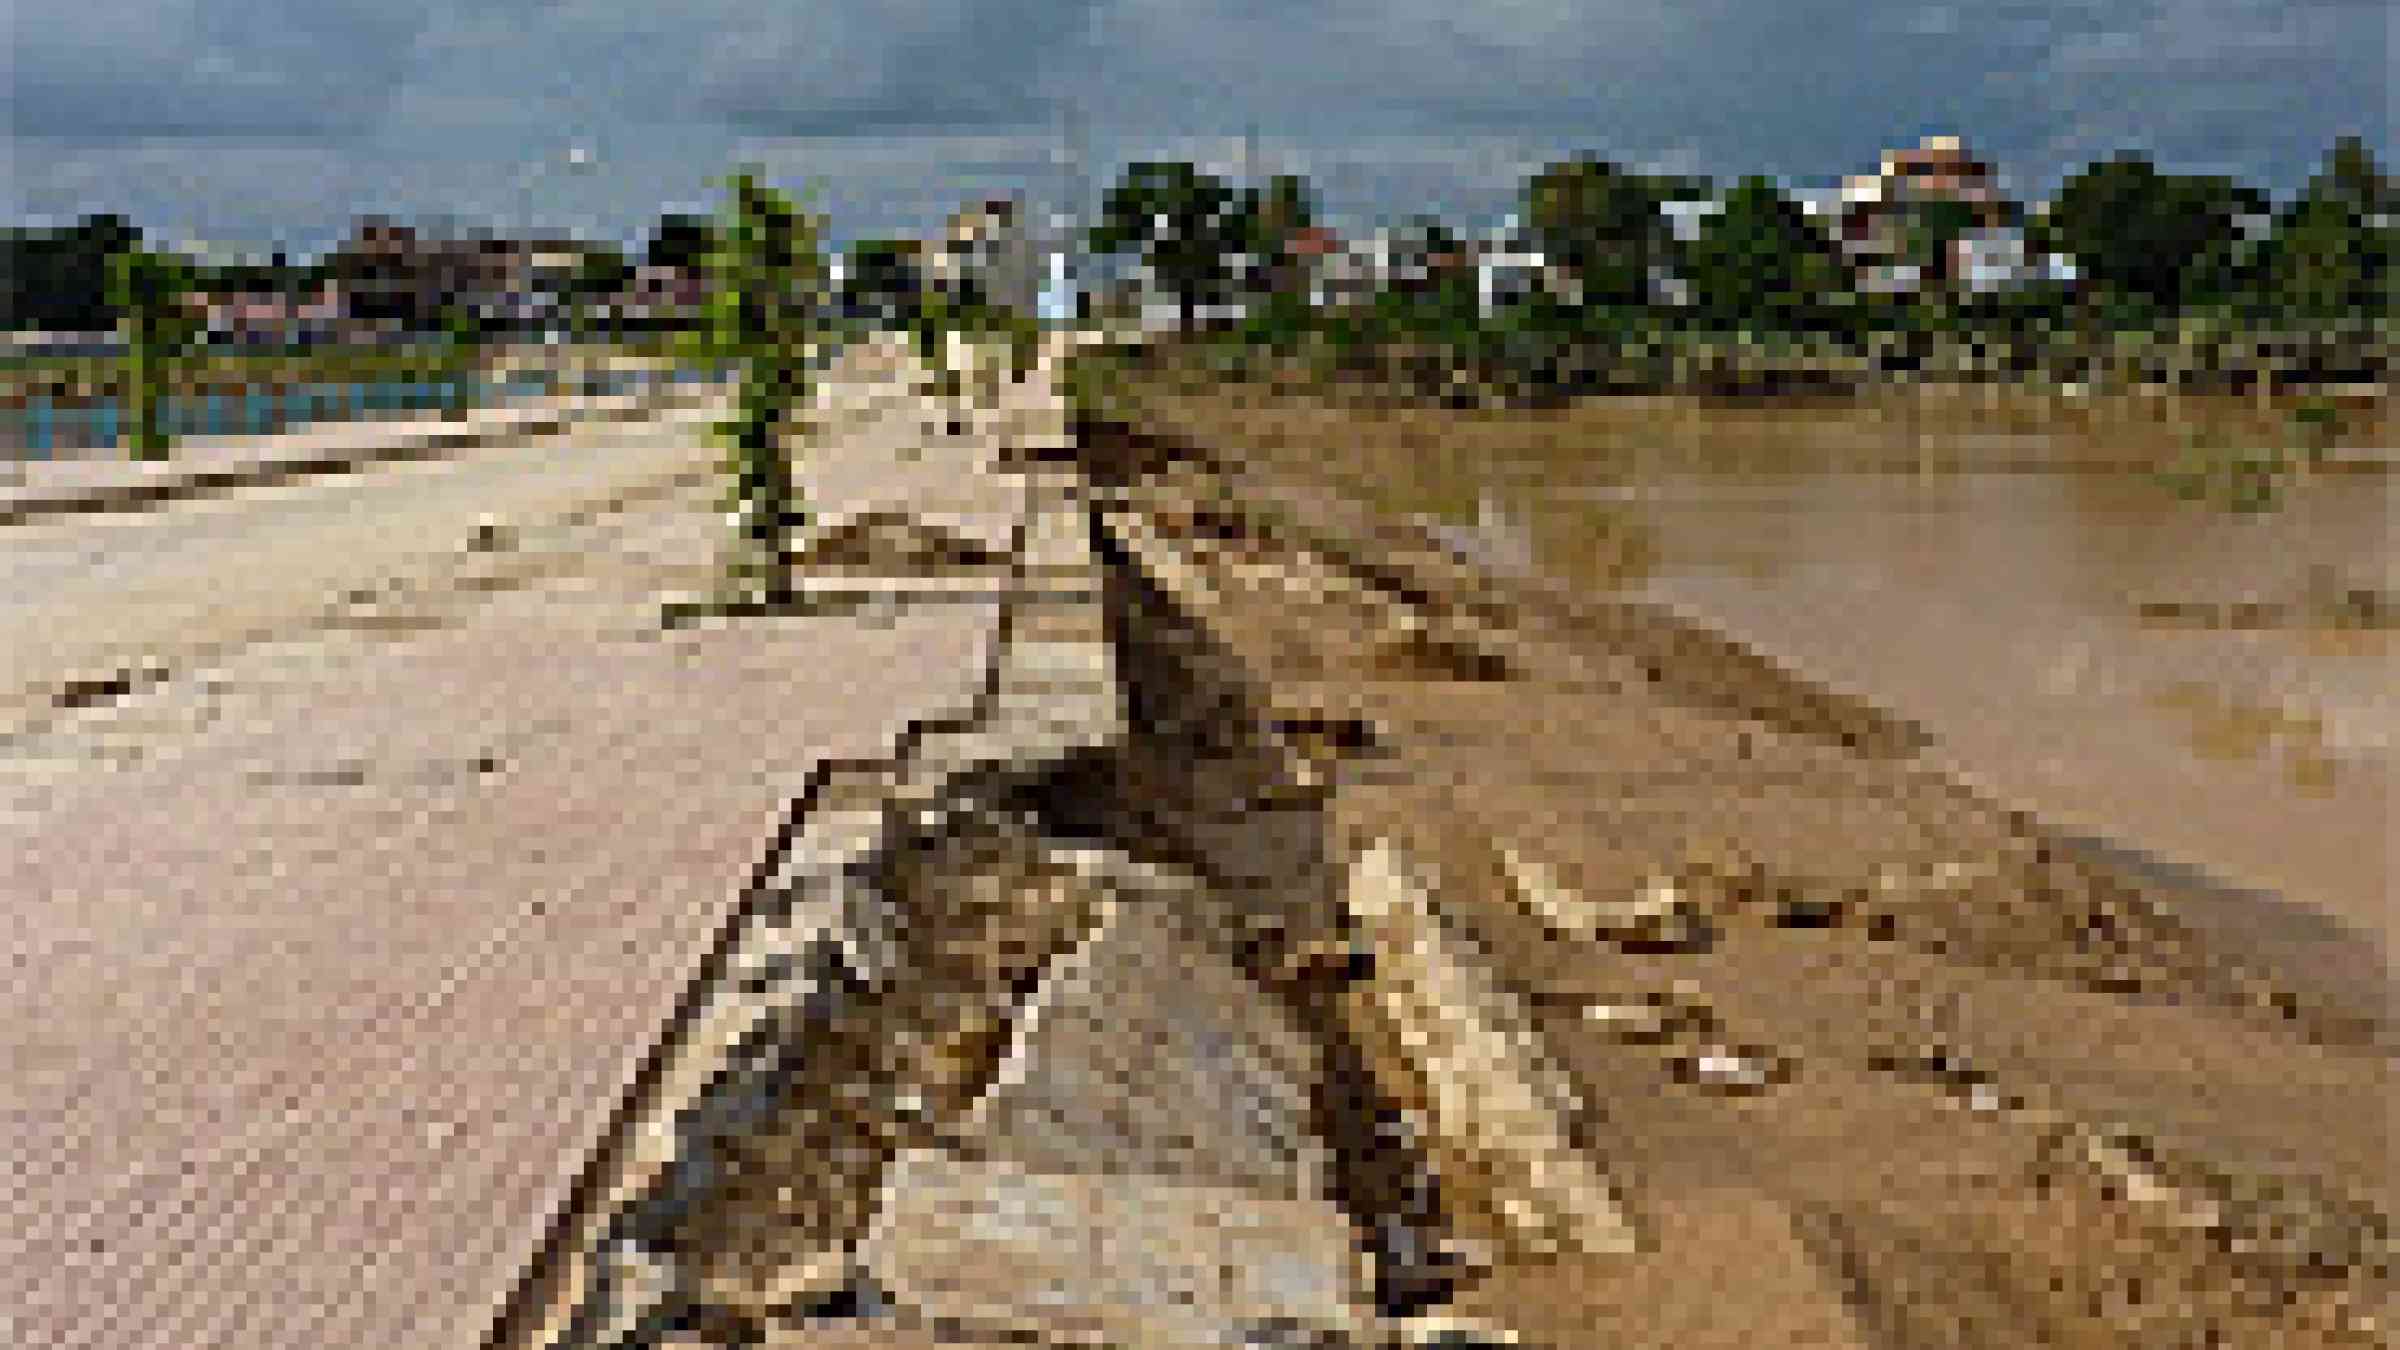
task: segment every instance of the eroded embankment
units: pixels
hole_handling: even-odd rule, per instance
[[[1219,463],[1191,447],[1127,436],[1120,454],[1142,465],[1123,516],[1186,581],[1176,594],[1294,725],[1334,726],[1378,752],[1330,771],[1321,809],[1345,848],[1392,842],[1430,879],[1439,913],[1530,1008],[1541,1045],[1561,1062],[1658,1267],[1646,1282],[1636,1261],[1497,1263],[1462,1283],[1458,1300],[1485,1312],[1550,1308],[1543,1332],[1568,1344],[1743,1344],[1728,1328],[1831,1292],[1859,1336],[1908,1345],[2369,1343],[2374,1308],[2389,1301],[2388,1040],[2375,990],[2349,992],[2215,941],[2179,915],[2187,898],[1976,796],[1914,761],[1915,737],[1868,708],[1813,689],[1635,604],[1599,608],[1471,572],[1431,544],[1247,464]],[[1712,1270],[1786,1291],[1751,1306],[1737,1281],[1708,1308]],[[1775,1278],[1774,1250],[1805,1252]]]
[[[1544,1345],[2026,1345],[2374,1344],[2390,1298],[2390,1209],[2373,1009],[2328,1005],[2178,923],[2172,896],[2092,861],[1914,764],[1907,730],[1644,609],[1575,607],[1474,574],[1423,540],[1169,442],[1086,427],[1020,576],[992,687],[967,718],[915,733],[892,761],[831,769],[813,789],[503,1331],[511,1345],[1388,1344],[1428,1337],[1445,1311]]]

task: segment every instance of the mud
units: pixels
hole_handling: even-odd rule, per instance
[[[1633,603],[1590,608],[1470,570],[1436,546],[1250,461],[1233,467],[1193,447],[1126,438],[1124,514],[1189,583],[1177,592],[1254,686],[1269,689],[1285,725],[1338,723],[1375,748],[1322,766],[1321,807],[1341,854],[1377,838],[1401,841],[1439,880],[1437,903],[1535,1012],[1545,1052],[1565,1062],[1588,1116],[1583,1128],[1654,1244],[1717,1241],[1689,1217],[1747,1204],[1782,1218],[1810,1266],[1864,1343],[1899,1345],[2369,1344],[2390,1324],[2389,1024],[2379,985],[2281,964],[2184,917],[2205,902],[2161,876],[1995,806],[1913,761],[1922,742],[1905,728]],[[1639,1261],[1593,1257],[1464,1273],[1450,1301],[1558,1345],[1758,1343],[1735,1331],[1766,1311],[1723,1288],[1721,1329],[1646,1321],[1660,1300],[1628,1297]],[[1667,1271],[1723,1268],[1727,1252],[1653,1250]]]
[[[1477,1329],[1451,1344],[1978,1346],[2380,1345],[2393,1317],[2388,1023],[2372,999],[2223,943],[2179,917],[2175,882],[2078,845],[1923,768],[1910,729],[1639,605],[1583,607],[1469,568],[1428,540],[1269,472],[1118,427],[1087,426],[1069,453],[1091,592],[1017,634],[1072,632],[1103,659],[1103,714],[1001,713],[930,732],[892,764],[853,767],[818,786],[659,1070],[496,1344],[1426,1344],[1444,1316]],[[1264,1012],[1221,1033],[1282,1073],[1320,1151],[1310,1196],[1269,1196],[1292,1173],[1265,1156],[1195,1161],[1241,1132],[1182,1143],[1137,1083],[1046,1078],[1041,1112],[992,1109],[1028,1021],[1130,907],[1173,916],[1161,937],[1196,987],[1246,990]],[[1166,1207],[1133,1215],[1092,1182],[1116,1164],[1134,1185],[1225,1186],[1208,1205],[1330,1204],[1362,1274],[1344,1306],[1266,1304],[1245,1285],[1192,1283],[1168,1318],[1125,1282],[1127,1233],[1176,1231]],[[1046,1122],[1029,1188],[1094,1232],[1091,1261],[1041,1268],[1061,1299],[1053,1326],[1028,1322],[1005,1246],[968,1245],[938,1205],[895,1247],[893,1176],[957,1178],[1029,1144],[1034,1119]],[[1283,1210],[1254,1228],[1306,1269],[1336,1270],[1317,1221]],[[1122,1066],[1140,1057],[1086,1018],[1082,1060]],[[1408,900],[1361,901],[1362,877],[1406,878]],[[887,1254],[978,1251],[989,1269]],[[1108,998],[1173,1002],[1153,983]]]

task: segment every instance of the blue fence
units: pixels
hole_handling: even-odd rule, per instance
[[[310,384],[282,390],[164,398],[160,413],[169,437],[201,435],[265,435],[319,422],[357,420],[451,407],[461,393],[456,381],[388,381]],[[0,445],[22,446],[22,454],[41,459],[65,450],[102,449],[118,445],[124,430],[121,402],[116,399],[61,404],[47,397],[30,397],[22,409],[0,410]],[[591,398],[621,395],[664,384],[687,384],[721,377],[721,370],[681,368],[670,371],[616,371],[580,380],[572,390],[557,388],[551,378],[536,371],[502,380],[473,380],[464,391],[466,403],[489,406],[527,397],[570,392]]]

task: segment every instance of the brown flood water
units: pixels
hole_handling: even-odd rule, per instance
[[[2333,470],[2287,477],[2271,510],[2181,498],[2158,474],[2191,445],[2290,445],[2286,411],[2241,402],[2126,398],[2067,405],[1964,393],[1861,404],[1620,401],[1543,414],[1388,413],[1215,401],[1208,418],[1312,450],[1328,474],[1391,511],[1419,517],[1494,566],[1532,570],[1578,587],[1651,597],[1693,614],[1798,671],[1908,717],[1935,737],[1935,755],[1996,798],[2238,891],[2280,893],[2366,937],[2389,973],[2394,938],[2387,847],[2400,690],[2394,667],[2400,563],[2395,560],[2388,404],[2351,405]]]

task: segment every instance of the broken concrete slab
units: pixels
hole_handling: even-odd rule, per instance
[[[1284,1325],[1348,1334],[1358,1327],[1363,1274],[1346,1215],[1325,1201],[1277,1199],[1240,1188],[1190,1184],[1168,1177],[1053,1173],[915,1149],[897,1159],[887,1180],[882,1211],[861,1250],[868,1267],[896,1304],[916,1315],[977,1330],[1039,1333],[1047,1344],[1141,1346],[1163,1350],[1240,1345],[1249,1329]]]
[[[1550,865],[1504,844],[1497,853],[1516,899],[1556,937],[1592,941],[1614,941],[1631,947],[1680,948],[1696,944],[1708,930],[1702,909],[1669,878],[1655,877],[1632,895],[1601,896],[1571,882]]]
[[[1057,961],[1034,998],[1022,1009],[998,1079],[961,1124],[960,1145],[974,1155],[1040,1171],[1158,1174],[1187,1184],[1245,1187],[1285,1200],[1315,1199],[1325,1194],[1327,1160],[1311,1130],[1310,1091],[1320,1071],[1315,1048],[1238,969],[1181,931],[1192,917],[1159,903],[1111,901],[1093,937]]]
[[[1428,1147],[1435,1155],[1459,1225],[1468,1239],[1530,1254],[1631,1252],[1638,1242],[1604,1174],[1567,1134],[1578,1107],[1571,1085],[1542,1052],[1532,1020],[1516,1009],[1435,912],[1432,887],[1397,845],[1380,839],[1352,862],[1346,902],[1372,958],[1375,973],[1346,995],[1374,1051],[1404,1079],[1395,1094],[1424,1106]]]

